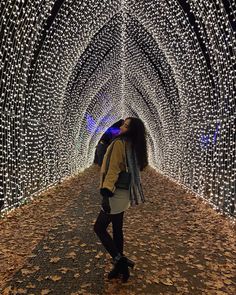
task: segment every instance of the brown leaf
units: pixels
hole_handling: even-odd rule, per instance
[[[103,252],[101,251],[99,251],[97,255],[94,257],[98,259],[102,257],[103,256]]]
[[[81,288],[86,288],[91,286],[93,284],[89,283],[83,283],[81,286]]]
[[[20,288],[16,290],[16,294],[27,294],[27,290],[22,288]]]
[[[216,281],[215,283],[215,287],[218,289],[222,288],[223,286],[224,288],[224,283],[221,281]]]
[[[62,259],[59,257],[54,257],[50,259],[50,262],[55,263],[56,263]]]
[[[218,290],[217,289],[215,294],[218,295],[227,295],[230,294],[223,291],[219,290]]]
[[[8,286],[8,287],[4,289],[2,295],[7,295],[12,294],[10,292],[12,291],[12,287],[10,286]]]
[[[44,280],[45,279],[41,276],[39,276],[36,280],[40,282]]]
[[[70,258],[75,259],[76,257],[76,252],[73,251],[69,253],[65,256],[68,258]]]
[[[231,280],[227,279],[223,279],[224,283],[227,285],[229,285],[233,283]]]
[[[46,295],[50,293],[51,291],[48,289],[44,289],[41,291],[41,295]]]
[[[153,281],[153,282],[157,284],[161,283],[160,282],[159,279],[155,278],[151,280]]]
[[[35,272],[35,270],[25,269],[21,269],[21,271],[22,275],[26,275],[31,274]]]
[[[55,282],[61,280],[61,276],[55,275],[51,276],[48,277]]]
[[[196,267],[201,270],[205,269],[204,268],[204,266],[199,264],[197,264]]]
[[[70,269],[68,268],[63,267],[63,268],[58,269],[61,271],[59,272],[62,272],[64,274],[68,272]]]
[[[154,253],[151,253],[150,256],[154,257],[158,257],[158,255]]]
[[[164,279],[161,279],[160,282],[165,285],[170,286],[174,285],[173,284],[172,280],[168,278]]]
[[[25,287],[30,288],[36,288],[36,285],[35,285],[31,283],[30,283]]]

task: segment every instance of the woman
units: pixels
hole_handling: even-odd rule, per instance
[[[94,226],[94,230],[100,239],[102,243],[113,259],[114,266],[112,270],[108,275],[108,279],[116,278],[121,273],[123,277],[123,282],[127,281],[129,277],[129,271],[128,266],[134,267],[133,262],[123,255],[123,221],[124,211],[133,206],[145,201],[142,189],[139,171],[142,171],[148,164],[146,137],[146,131],[143,123],[139,118],[128,117],[120,128],[120,135],[114,139],[112,143],[108,147],[102,163],[101,171],[100,192],[103,198],[102,201],[102,207]],[[131,174],[131,179],[129,189],[120,189],[115,186],[119,176],[119,173],[126,170],[126,164],[128,165],[129,171]],[[107,227],[112,222],[113,236],[113,240],[107,231]]]

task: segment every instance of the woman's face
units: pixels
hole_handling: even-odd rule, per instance
[[[130,119],[126,119],[123,124],[120,128],[120,134],[123,134],[127,132],[129,128],[129,125],[131,120]]]

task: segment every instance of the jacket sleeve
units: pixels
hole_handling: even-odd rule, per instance
[[[115,189],[115,184],[119,176],[119,174],[121,171],[121,163],[123,163],[123,144],[121,140],[117,140],[114,144],[110,158],[110,160],[108,170],[103,183],[102,186],[102,188],[107,188],[111,191],[114,192],[116,188]]]

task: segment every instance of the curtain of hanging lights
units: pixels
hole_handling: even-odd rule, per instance
[[[33,1],[21,0],[2,0],[1,5],[1,27],[3,35],[1,46],[1,98],[0,133],[1,143],[0,164],[0,205],[3,211],[16,207],[25,199],[66,177],[91,165],[97,141],[106,129],[121,118],[136,116],[144,121],[148,131],[149,162],[155,168],[206,199],[218,209],[230,215],[235,215],[236,176],[235,171],[235,118],[236,36],[235,32],[236,18],[236,8],[233,0],[187,0],[138,1],[130,0],[82,0]]]

